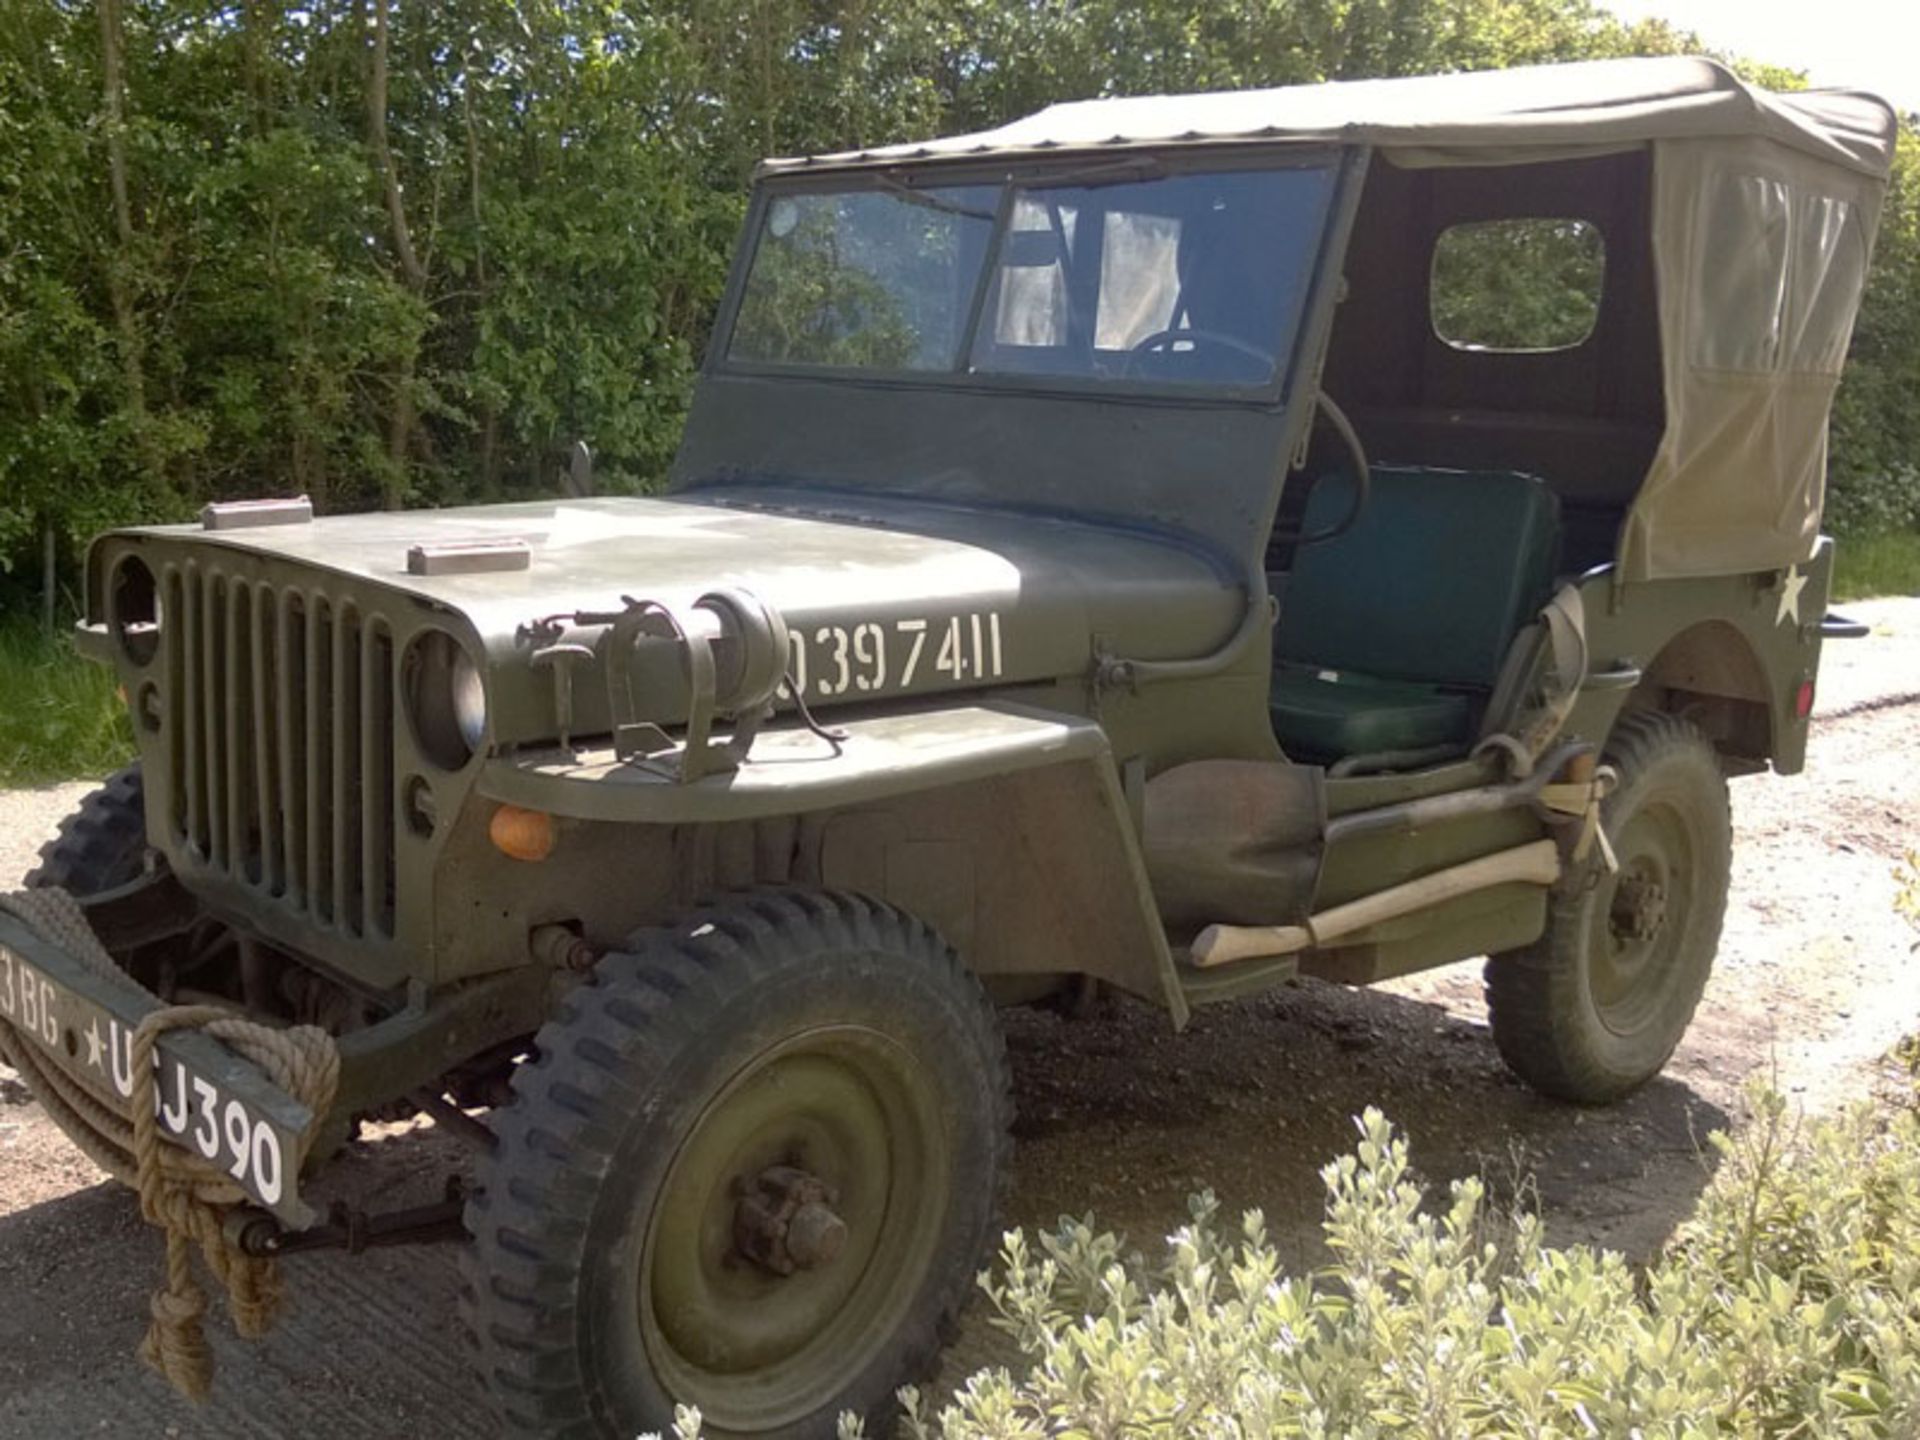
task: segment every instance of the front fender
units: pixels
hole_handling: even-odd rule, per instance
[[[481,796],[570,818],[603,835],[752,829],[755,823],[810,816],[796,838],[771,848],[793,856],[791,875],[754,873],[755,881],[798,879],[879,897],[934,924],[975,972],[989,977],[1092,975],[1162,1005],[1182,1024],[1188,1012],[1147,875],[1137,829],[1106,735],[1094,720],[1003,701],[896,709],[848,720],[835,714],[832,741],[788,720],[762,734],[738,770],[680,784],[671,764],[620,763],[610,750],[524,753],[487,762],[476,785]],[[684,852],[667,848],[655,858],[659,865]]]
[[[487,761],[476,785],[486,798],[577,819],[652,824],[720,823],[832,809],[1074,760],[1112,761],[1106,736],[1095,721],[1007,702],[984,702],[951,706],[898,708],[853,719],[833,714],[829,739],[790,718],[762,732],[737,770],[679,783],[675,751],[658,763],[618,760],[611,747],[527,749]]]

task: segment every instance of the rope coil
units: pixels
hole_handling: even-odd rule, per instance
[[[151,1323],[139,1349],[140,1357],[188,1399],[202,1402],[210,1391],[214,1361],[201,1323],[207,1300],[191,1265],[196,1245],[208,1270],[225,1289],[236,1332],[257,1339],[271,1329],[284,1293],[275,1259],[246,1254],[226,1235],[225,1212],[249,1199],[228,1175],[165,1138],[158,1121],[160,1098],[154,1055],[162,1035],[175,1030],[199,1029],[247,1060],[318,1118],[326,1114],[337,1090],[340,1060],[332,1037],[317,1027],[274,1028],[215,1005],[165,1006],[156,997],[130,1040],[133,1093],[123,1104],[57,1067],[0,1018],[0,1058],[19,1072],[51,1118],[97,1166],[138,1193],[143,1216],[165,1232],[165,1283],[150,1298]],[[63,889],[43,888],[0,894],[0,908],[84,966],[125,986],[135,983],[101,946],[77,901]],[[306,1158],[304,1147],[291,1163],[296,1175]]]

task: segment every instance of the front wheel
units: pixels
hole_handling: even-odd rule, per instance
[[[1658,712],[1623,717],[1608,743],[1605,758],[1619,773],[1619,785],[1602,806],[1603,823],[1619,865],[1576,892],[1553,894],[1546,933],[1532,946],[1492,957],[1485,968],[1486,992],[1494,1040],[1509,1067],[1531,1086],[1551,1096],[1583,1103],[1604,1103],[1624,1096],[1659,1073],[1680,1042],[1703,992],[1718,945],[1730,879],[1731,825],[1725,781],[1712,745],[1691,722]]]
[[[988,1250],[1009,1140],[1010,1088],[998,1025],[976,981],[929,928],[898,911],[850,896],[768,890],[717,907],[670,931],[642,932],[625,952],[608,955],[536,1039],[537,1060],[520,1068],[470,1212],[469,1327],[511,1433],[625,1437],[670,1427],[676,1405],[696,1405],[714,1436],[830,1436],[843,1409],[875,1418],[932,1361]]]

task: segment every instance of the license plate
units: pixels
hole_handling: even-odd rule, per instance
[[[232,1179],[252,1200],[296,1228],[310,1222],[313,1214],[298,1196],[298,1176],[290,1170],[300,1154],[300,1139],[313,1120],[308,1111],[265,1079],[258,1070],[209,1036],[186,1030],[163,1034],[152,1055],[156,1082],[154,1100],[161,1136],[196,1154]],[[31,942],[0,944],[0,1015],[63,1070],[127,1105],[133,1097],[132,1038],[140,1016],[153,1003],[133,986],[91,985],[72,961],[52,947],[35,943],[32,961],[23,952]]]

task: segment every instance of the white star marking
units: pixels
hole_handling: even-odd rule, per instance
[[[1793,565],[1783,574],[1780,583],[1779,601],[1776,616],[1776,626],[1790,620],[1796,627],[1800,622],[1799,606],[1801,593],[1810,579],[1799,572],[1798,565]]]
[[[88,1051],[87,1063],[89,1068],[100,1070],[104,1068],[103,1061],[105,1050],[105,1043],[99,1029],[97,1020],[92,1020],[86,1033]]]

